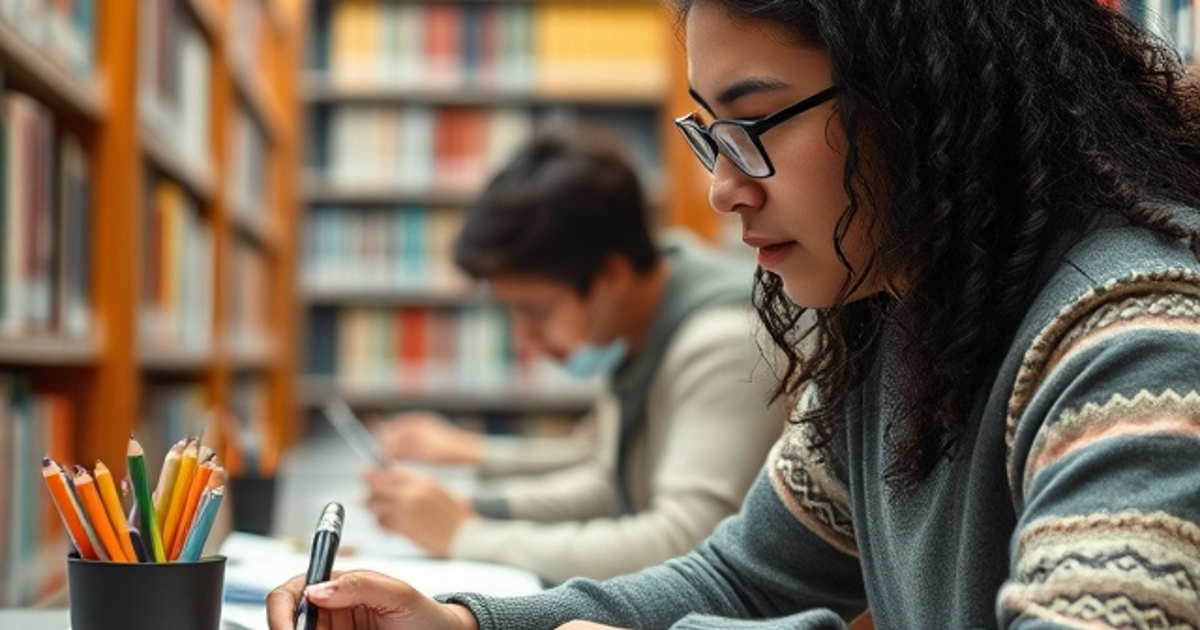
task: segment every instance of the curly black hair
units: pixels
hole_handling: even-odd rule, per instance
[[[881,323],[892,320],[905,332],[903,410],[912,423],[898,431],[898,456],[887,472],[889,482],[908,487],[927,477],[941,458],[952,455],[970,410],[994,378],[1005,349],[1045,277],[1039,274],[1062,241],[1114,216],[1185,240],[1200,258],[1196,216],[1168,212],[1148,200],[1200,206],[1200,91],[1185,75],[1185,68],[1170,47],[1098,0],[870,0],[674,0],[682,20],[695,2],[717,5],[740,18],[770,22],[828,54],[840,92],[836,103],[849,143],[843,182],[850,200],[834,237],[837,243],[853,220],[871,221],[878,238],[870,269],[852,270],[854,279],[871,272],[906,279],[900,299],[878,296],[813,311],[812,324],[800,325],[803,309],[787,299],[778,276],[757,270],[754,302],[767,331],[786,356],[777,395],[797,392],[805,383],[817,387],[822,404],[797,420],[812,425],[815,447],[825,447],[843,425],[846,399],[865,373]],[[807,339],[811,349],[801,354],[800,342]]]

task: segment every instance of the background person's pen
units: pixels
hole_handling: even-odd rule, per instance
[[[339,546],[344,516],[343,505],[332,501],[323,509],[314,534],[306,577],[306,586],[330,580],[334,560]],[[319,610],[303,596],[298,607],[295,626],[299,630],[314,630],[317,625]]]

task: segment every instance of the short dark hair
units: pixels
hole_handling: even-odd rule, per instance
[[[651,232],[648,212],[640,180],[631,160],[615,133],[594,127],[575,126],[541,132],[519,150],[491,180],[483,192],[465,211],[463,225],[454,245],[454,262],[476,280],[510,274],[537,277],[569,284],[581,295],[587,292],[610,255],[622,255],[639,271],[648,271],[660,260]]]

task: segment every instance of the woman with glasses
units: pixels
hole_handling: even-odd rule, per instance
[[[599,583],[577,580],[535,596],[510,600],[461,593],[428,600],[391,577],[352,573],[307,591],[311,603],[338,609],[356,606],[377,628],[648,628],[761,630],[831,628],[869,608],[879,629],[1200,628],[1200,212],[1200,96],[1170,49],[1098,0],[879,0],[678,0],[686,36],[691,88],[700,111],[677,121],[687,141],[712,173],[711,204],[741,218],[745,242],[759,253],[755,305],[783,353],[781,392],[798,394],[793,420],[741,510],[693,553],[645,571]],[[268,603],[273,626],[283,629],[301,591],[295,579],[274,593]],[[813,352],[796,351],[802,339],[813,342]]]

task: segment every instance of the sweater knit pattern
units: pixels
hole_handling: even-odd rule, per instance
[[[1067,306],[1038,337],[1026,353],[1010,399],[1007,420],[1006,443],[1009,450],[1009,481],[1015,504],[1019,504],[1018,481],[1023,475],[1016,469],[1012,451],[1015,433],[1021,417],[1047,374],[1073,349],[1077,350],[1097,340],[1107,331],[1117,331],[1132,326],[1156,328],[1174,327],[1196,331],[1200,317],[1200,276],[1188,271],[1171,271],[1136,274],[1125,279],[1113,281],[1095,289],[1079,300]],[[1181,293],[1162,294],[1164,285]]]
[[[1015,613],[1068,625],[1103,628],[1116,627],[1179,629],[1200,627],[1200,528],[1188,521],[1163,512],[1124,511],[1116,514],[1066,515],[1041,519],[1020,531],[1016,552],[1014,578],[999,593],[1003,607]],[[1200,393],[1194,390],[1181,393],[1169,388],[1154,393],[1143,388],[1130,397],[1116,392],[1104,403],[1089,402],[1064,410],[1038,432],[1020,471],[1010,455],[1017,426],[1038,387],[1059,367],[1073,361],[1087,361],[1085,355],[1112,337],[1153,331],[1200,335],[1200,279],[1189,273],[1170,271],[1109,282],[1064,309],[1026,353],[1009,406],[1006,434],[1010,454],[1008,472],[1015,505],[1028,493],[1039,474],[1075,454],[1106,442],[1158,435],[1200,441]],[[1161,293],[1165,283],[1177,292]]]
[[[815,534],[843,553],[858,556],[848,490],[843,480],[829,466],[829,454],[813,452],[810,446],[812,440],[809,425],[798,422],[806,401],[802,398],[800,404],[795,407],[786,430],[769,455],[769,476],[775,490],[790,513]]]
[[[1048,619],[1066,625],[1081,624],[1101,628],[1156,628],[1178,630],[1200,628],[1200,527],[1162,512],[1149,513],[1131,512],[1046,519],[1025,529],[1018,542],[1017,582],[1008,584],[999,594],[1005,607],[1021,614]]]

